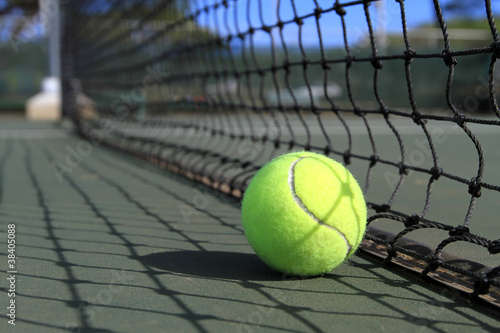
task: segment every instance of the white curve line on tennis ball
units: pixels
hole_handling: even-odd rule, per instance
[[[309,156],[305,156],[298,159],[291,164],[288,174],[288,183],[294,200],[299,206],[304,211],[316,222],[321,225],[334,230],[342,237],[346,244],[347,249],[347,253],[346,255],[350,253],[352,247],[349,243],[345,235],[341,231],[334,227],[322,221],[315,216],[304,204],[300,198],[297,194],[295,188],[295,167],[297,163]]]

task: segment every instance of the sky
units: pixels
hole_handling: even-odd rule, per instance
[[[262,22],[269,25],[276,24],[278,15],[276,8],[279,2],[279,16],[282,21],[293,19],[294,13],[291,3],[295,3],[297,15],[302,16],[312,13],[316,6],[314,0],[255,0],[247,1],[243,0],[237,2],[229,1],[231,5],[227,15],[229,19],[229,28],[225,28],[223,24],[218,27],[223,36],[229,32],[233,34],[237,31],[236,21],[240,31],[246,31],[250,25],[257,27],[262,26]],[[390,33],[402,32],[401,12],[399,4],[393,0],[382,0],[381,10],[377,12],[375,2],[373,2],[370,11],[371,19],[375,29],[385,29]],[[408,29],[436,20],[434,5],[432,0],[405,0],[405,9]],[[368,33],[366,17],[362,5],[345,7],[347,13],[345,17],[348,28],[348,40],[355,43],[364,39]],[[325,46],[336,46],[342,43],[342,31],[340,18],[334,10],[320,17],[320,26]],[[302,42],[304,46],[318,45],[318,35],[315,17],[312,17],[304,20],[302,31]],[[288,24],[283,30],[286,42],[290,45],[299,44],[299,31],[296,24]],[[215,20],[213,14],[201,16],[198,23],[211,29],[215,29]],[[268,33],[258,32],[254,36],[254,42],[258,45],[270,45],[270,39]],[[331,8],[334,2],[333,0],[317,0],[318,5],[323,9]],[[480,11],[476,12],[474,16],[485,17],[483,1],[477,0]],[[500,1],[492,0],[494,13],[500,14]],[[222,23],[226,12],[219,10],[218,21]],[[278,29],[274,28],[274,37],[278,37]],[[219,0],[205,1],[203,3],[213,3]],[[262,20],[258,13],[262,10]],[[341,3],[347,3],[347,0],[342,0]],[[237,13],[237,20],[233,19]],[[258,7],[260,2],[263,8]]]
[[[248,30],[249,26],[261,27],[263,22],[269,25],[276,24],[278,16],[283,22],[294,18],[294,12],[291,4],[294,2],[298,17],[312,13],[316,7],[315,2],[323,9],[328,9],[332,7],[334,0],[240,0],[229,0],[229,8],[226,12],[220,7],[214,16],[214,11],[199,16],[197,23],[212,30],[218,30],[221,35],[234,34],[238,31],[244,32]],[[375,10],[376,2],[373,2],[369,12],[375,29],[385,29],[390,33],[402,32],[401,14],[399,4],[393,0],[382,0],[383,5],[381,11]],[[408,29],[413,28],[436,19],[433,0],[405,0],[405,7]],[[350,43],[355,43],[365,39],[368,33],[366,19],[362,5],[345,7],[347,13],[345,17],[348,28],[348,38]],[[343,42],[341,25],[339,17],[335,12],[331,11],[320,18],[320,27],[323,37],[324,46],[338,46]],[[303,46],[317,46],[319,41],[315,18],[311,17],[304,20],[301,34]],[[297,25],[294,23],[286,25],[283,31],[285,39],[288,45],[299,45],[299,30]],[[259,30],[254,36],[254,41],[257,46],[269,46],[271,42],[269,35]],[[193,3],[203,6],[221,2],[221,0],[192,0]],[[474,15],[478,17],[485,17],[483,1],[477,0],[480,10]],[[492,0],[493,12],[500,15],[500,0]],[[273,34],[276,43],[280,43],[278,28],[273,28]],[[40,33],[44,31],[37,22],[35,27],[30,30]],[[2,29],[0,19],[0,38],[5,40],[5,29]],[[4,6],[6,0],[0,0],[0,8]],[[346,3],[351,0],[341,0],[340,3]],[[456,0],[441,0],[442,3]],[[226,16],[228,25],[223,24]],[[262,12],[262,19],[258,13]],[[279,2],[279,14],[277,10]],[[382,16],[377,13],[384,13]]]

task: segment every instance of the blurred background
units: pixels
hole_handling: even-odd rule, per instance
[[[48,48],[47,35],[41,23],[39,8],[40,4],[38,0],[29,1],[15,0],[0,0],[0,111],[5,112],[16,112],[23,113],[27,99],[39,91],[42,79],[48,75]]]
[[[0,0],[0,113],[24,116],[26,101],[41,90],[42,80],[50,76],[59,76],[58,68],[54,68],[53,56],[48,55],[58,49],[50,45],[50,36],[55,37],[50,28],[52,6],[72,0]],[[441,4],[446,17],[453,50],[487,46],[492,39],[485,17],[484,2],[476,0],[442,0]],[[410,39],[413,47],[420,53],[440,53],[443,49],[442,34],[435,22],[435,9],[432,1],[408,0],[405,3]],[[398,4],[394,1],[383,0],[370,7],[377,32],[379,55],[401,54],[405,48]],[[416,98],[420,108],[446,108],[446,102],[443,98],[443,88],[446,82],[446,75],[441,75],[431,82],[427,79],[438,70],[443,71],[443,63],[438,59],[434,61],[414,62],[413,67]],[[457,104],[467,111],[467,98],[484,85],[488,77],[489,56],[485,54],[466,58],[455,76]],[[381,79],[381,91],[385,101],[393,107],[409,107],[405,84],[393,84],[405,78],[400,63],[390,62],[384,68],[384,75]],[[310,59],[320,58],[315,19],[306,19],[302,28],[303,40],[298,41],[298,31],[284,31],[290,38],[285,37],[292,46],[290,52],[300,58],[300,42],[306,48]],[[325,51],[329,58],[344,57],[345,53],[339,20],[321,20]],[[349,38],[354,56],[369,56],[371,52],[364,13],[361,9],[354,22],[350,22]],[[372,79],[363,74],[371,69],[368,63],[366,67],[357,66],[353,76],[353,82],[357,100],[366,101],[365,106],[376,105],[370,86]],[[263,21],[276,22],[277,14],[283,19],[293,17],[292,2],[298,13],[310,13],[315,4],[313,0],[301,1],[281,1],[280,12],[264,11]],[[271,62],[269,54],[269,40],[256,34],[254,38],[257,60],[263,66]],[[247,29],[252,20],[258,20],[258,11],[247,16],[246,0],[234,4],[241,13],[239,17],[240,30]],[[339,79],[339,86],[332,85],[329,92],[340,105],[349,101],[346,92]],[[308,72],[311,83],[322,82],[323,72],[319,65]],[[297,71],[290,78],[299,97],[304,74]],[[474,111],[490,110],[488,98],[475,100]],[[343,77],[346,65],[341,66],[333,66],[330,75],[334,77]],[[210,31],[216,28],[209,22],[199,22],[200,26]],[[330,8],[333,1],[316,1],[323,8]],[[276,9],[276,0],[272,0],[263,4]],[[499,13],[500,3],[493,1],[494,13]],[[276,97],[271,94],[265,97],[271,101]],[[235,50],[242,47],[234,44]],[[114,1],[108,1],[111,7]]]

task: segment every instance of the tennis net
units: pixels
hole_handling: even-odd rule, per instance
[[[477,2],[467,21],[478,29],[460,29],[463,20],[454,15],[447,1],[431,0],[432,22],[413,24],[421,16],[410,1],[295,1],[291,0],[195,1],[160,0],[156,1],[82,0],[63,4],[64,21],[62,42],[63,102],[64,113],[72,117],[79,133],[97,145],[102,144],[128,152],[239,199],[255,172],[273,157],[292,150],[309,150],[325,154],[345,164],[362,184],[369,208],[369,228],[361,250],[460,290],[474,298],[500,306],[500,264],[500,231],[496,211],[500,196],[498,137],[500,133],[500,110],[497,103],[497,82],[500,78],[495,64],[500,57],[500,40],[491,1]]]

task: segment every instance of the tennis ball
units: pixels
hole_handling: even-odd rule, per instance
[[[344,166],[325,156],[309,152],[294,152],[275,158],[260,169],[251,181],[244,194],[242,205],[242,221],[246,237],[256,253],[271,268],[286,274],[304,276],[313,276],[322,275],[331,271],[354,253],[362,240],[366,227],[367,210],[363,194],[358,184],[352,175]]]

